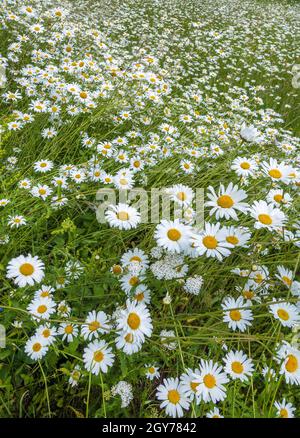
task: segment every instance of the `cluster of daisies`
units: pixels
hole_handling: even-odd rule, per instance
[[[4,294],[1,318],[14,311],[11,340],[26,326],[26,337],[22,340],[29,365],[47,363],[50,354],[56,354],[74,392],[100,377],[112,387],[102,398],[120,397],[122,408],[129,408],[133,399],[140,396],[131,373],[126,374],[126,364],[136,363],[149,398],[169,417],[205,415],[211,419],[229,415],[225,407],[232,387],[239,396],[276,385],[276,396],[268,407],[275,417],[293,418],[299,398],[293,388],[300,386],[300,283],[297,270],[300,244],[299,198],[300,178],[299,139],[288,129],[291,105],[297,93],[291,89],[283,97],[278,89],[290,79],[297,28],[294,8],[286,5],[267,6],[233,0],[190,1],[183,10],[179,0],[151,2],[125,0],[117,9],[90,8],[83,2],[64,1],[63,7],[55,0],[8,0],[0,15],[7,38],[0,42],[0,72],[5,71],[0,97],[6,115],[0,120],[0,144],[3,175],[0,196],[1,222],[0,247],[3,251],[3,274]],[[96,302],[93,286],[100,286],[102,294]],[[90,291],[87,298],[79,288]],[[71,362],[65,366],[65,354]]]

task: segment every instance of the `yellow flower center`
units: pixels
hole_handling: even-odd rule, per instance
[[[173,241],[178,241],[181,237],[181,232],[178,230],[174,228],[170,229],[169,229],[167,233],[168,238]]]
[[[276,169],[272,169],[268,172],[271,177],[275,179],[278,179],[282,177],[282,174],[280,170]]]
[[[130,258],[130,262],[134,261],[139,262],[141,262],[142,261],[140,257],[138,256],[134,256]]]
[[[243,296],[246,300],[247,299],[251,300],[254,296],[255,295],[254,292],[253,292],[249,290],[248,291],[246,290],[244,291],[243,292]]]
[[[120,180],[120,184],[123,185],[127,185],[128,184],[128,180],[125,178],[121,178]]]
[[[293,285],[292,284],[292,281],[289,277],[285,276],[283,276],[282,279],[283,282],[289,286]]]
[[[240,321],[241,319],[241,314],[239,310],[238,309],[234,309],[229,312],[230,318],[234,321]]]
[[[180,399],[180,395],[178,391],[174,389],[175,390],[169,390],[168,393],[168,399],[172,404],[176,404],[178,403]]]
[[[276,194],[273,199],[278,203],[282,202],[283,198],[284,197],[280,194]]]
[[[135,313],[131,313],[128,315],[127,322],[127,323],[132,330],[137,330],[139,327],[141,323],[141,320],[139,316]]]
[[[117,218],[122,221],[127,221],[129,218],[129,216],[127,212],[123,211],[122,211],[117,214]]]
[[[19,269],[20,273],[25,276],[29,276],[33,274],[34,272],[34,268],[32,264],[29,263],[25,263],[21,265]]]
[[[43,334],[44,337],[47,338],[49,337],[51,333],[49,329],[45,329],[42,334]]]
[[[46,194],[46,190],[41,188],[40,190],[39,188],[39,194],[41,195],[45,195]]]
[[[289,315],[287,311],[283,309],[278,309],[277,312],[278,317],[283,320],[286,321],[290,319]]]
[[[202,240],[203,245],[207,248],[210,249],[215,249],[217,247],[218,243],[217,239],[213,236],[205,236]]]
[[[141,292],[135,295],[135,299],[140,302],[141,301],[144,299],[144,294],[145,293]]]
[[[80,96],[82,99],[86,99],[87,97],[87,93],[85,92],[80,92]]]
[[[73,332],[73,326],[71,325],[67,325],[65,328],[65,333],[68,334],[72,334]]]
[[[39,307],[38,305],[37,312],[41,314],[42,314],[46,312],[47,310],[47,309],[46,305],[40,305]]]
[[[288,413],[287,409],[283,408],[280,410],[280,414],[279,414],[281,418],[288,418]]]
[[[100,328],[100,323],[96,320],[92,322],[91,322],[88,327],[91,332],[95,331]]]
[[[245,170],[249,169],[250,168],[250,164],[247,162],[242,162],[240,165],[241,168]]]
[[[148,370],[148,371],[150,374],[154,374],[155,372],[155,368],[154,367],[150,367]]]
[[[233,244],[233,245],[237,245],[239,243],[239,239],[235,236],[227,236],[226,239],[227,242]]]
[[[190,385],[191,389],[195,392],[197,392],[197,387],[199,386],[199,382],[191,382]]]
[[[40,343],[37,343],[33,344],[32,348],[34,352],[37,352],[41,350],[42,346]]]
[[[211,389],[215,387],[216,385],[216,380],[214,376],[210,374],[208,374],[204,376],[203,381],[203,382],[207,388]]]
[[[100,362],[104,359],[104,355],[102,351],[100,350],[96,351],[95,350],[93,358],[95,362]]]
[[[139,284],[139,278],[135,276],[134,276],[130,278],[129,283],[131,286],[137,286],[135,285]]]
[[[133,335],[130,333],[128,333],[124,338],[127,343],[132,343],[133,341]]]
[[[231,208],[233,206],[234,202],[232,198],[230,196],[226,195],[223,195],[219,197],[217,201],[218,206],[220,206],[222,208]]]
[[[185,201],[187,197],[185,193],[183,192],[178,192],[176,196],[180,201]]]
[[[263,278],[262,274],[259,274],[259,273],[254,277],[254,281],[259,284],[263,282],[264,278]]]
[[[272,223],[272,217],[271,219],[270,215],[266,214],[259,214],[258,217],[259,220],[262,224],[267,225],[271,225]]]
[[[295,372],[298,368],[298,361],[297,359],[294,355],[290,354],[289,356],[288,354],[288,359],[285,365],[286,370],[291,373]]]
[[[44,291],[39,295],[44,298],[44,297],[48,297],[50,295],[49,291]]]
[[[244,370],[244,368],[242,364],[240,362],[236,361],[232,363],[231,366],[232,371],[237,374],[241,374]]]
[[[112,271],[113,269],[113,273],[116,274],[121,274],[122,272],[122,267],[119,265],[114,265]]]

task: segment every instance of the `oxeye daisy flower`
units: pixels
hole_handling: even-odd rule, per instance
[[[220,261],[225,257],[229,256],[231,252],[230,250],[234,245],[226,241],[226,229],[220,227],[219,223],[215,224],[211,224],[207,222],[205,224],[204,230],[197,234],[193,234],[190,240],[190,244],[195,251],[198,256],[204,255],[207,257],[217,258]]]
[[[147,378],[151,381],[155,379],[160,377],[159,368],[151,364],[146,364],[145,367],[145,374]]]
[[[44,297],[46,298],[36,298],[31,302],[27,308],[27,309],[30,313],[34,319],[49,319],[52,314],[55,313],[56,305],[52,298],[48,297]]]
[[[269,272],[267,267],[265,266],[260,266],[254,265],[256,266],[252,266],[252,270],[248,275],[250,279],[254,281],[257,285],[259,285],[264,288],[268,288],[268,283],[266,283],[269,278]]]
[[[289,288],[292,286],[293,282],[294,275],[292,271],[280,265],[280,266],[277,267],[277,270],[278,274],[274,275],[279,279],[280,279],[285,286]]]
[[[53,292],[56,290],[53,287],[45,285],[42,285],[35,293],[35,298],[40,298],[51,297]]]
[[[84,338],[89,340],[95,337],[99,338],[99,334],[107,333],[110,329],[109,321],[108,317],[105,312],[101,311],[95,312],[97,311],[90,311],[85,321],[86,324],[83,324],[81,328],[81,333]]]
[[[14,283],[20,287],[28,286],[32,286],[36,283],[40,283],[44,276],[44,264],[37,256],[33,256],[29,254],[27,256],[21,255],[15,258],[11,259],[7,266],[7,272],[6,277],[9,279],[13,279]]]
[[[58,303],[57,307],[57,311],[58,315],[62,317],[66,317],[70,316],[71,310],[71,308],[65,300],[64,300],[59,303]]]
[[[138,263],[141,267],[141,273],[143,270],[143,272],[147,269],[149,265],[149,261],[148,257],[144,251],[138,248],[134,248],[133,250],[130,250],[123,254],[121,261],[122,266],[125,268],[131,264],[133,262],[134,262]]]
[[[236,172],[238,176],[248,177],[253,175],[257,171],[258,167],[255,161],[256,160],[246,158],[244,157],[238,157],[232,161],[231,169],[235,171]]]
[[[229,381],[226,375],[223,371],[222,367],[215,363],[211,360],[209,361],[201,359],[199,369],[193,375],[195,384],[198,383],[197,390],[197,395],[206,403],[210,401],[214,403],[224,400],[226,397],[226,388],[224,385]]]
[[[270,305],[269,307],[271,312],[275,318],[279,320],[283,327],[292,327],[294,326],[300,322],[300,318],[299,311],[296,306],[287,302],[281,302],[277,303],[275,298],[273,298],[274,304]]]
[[[193,370],[189,368],[187,368],[185,373],[184,373],[180,376],[180,380],[182,387],[182,389],[185,394],[190,401],[196,400],[196,401],[197,406],[200,402],[201,398],[200,394],[197,394],[197,388],[199,384],[199,383],[195,378],[194,374],[200,374],[200,370]]]
[[[33,360],[40,360],[47,353],[49,346],[50,345],[45,342],[45,340],[41,335],[36,335],[30,338],[29,338],[25,345],[25,351],[28,356]]]
[[[237,286],[236,289],[241,295],[243,299],[244,299],[247,305],[249,306],[253,305],[254,302],[261,302],[261,296],[260,298],[261,289],[258,284],[253,281],[253,280],[249,279],[245,284],[244,286]]]
[[[78,327],[76,324],[70,323],[61,323],[58,330],[58,334],[62,335],[62,340],[66,340],[68,342],[72,342],[74,338],[77,338],[78,334]]]
[[[137,157],[134,157],[130,159],[130,169],[135,173],[140,171],[144,169],[145,164],[143,160],[141,158]]]
[[[226,241],[231,244],[235,247],[246,247],[248,242],[251,237],[251,233],[250,233],[248,228],[244,227],[238,227],[231,226],[223,228],[226,232]]]
[[[211,217],[214,213],[218,220],[221,218],[239,220],[235,210],[240,211],[245,213],[247,210],[248,204],[242,201],[248,197],[245,191],[230,183],[226,189],[222,184],[221,184],[217,194],[213,187],[209,186],[208,189],[210,191],[207,195],[210,201],[206,202],[204,206],[213,207],[210,211]]]
[[[59,177],[55,177],[52,181],[52,184],[57,187],[63,188],[67,188],[68,184],[67,185],[67,180],[65,176],[57,176]]]
[[[115,339],[116,344],[116,348],[122,350],[125,354],[129,355],[133,354],[137,352],[142,348],[143,340],[142,338],[137,336],[130,332],[126,332],[123,331],[119,332]]]
[[[126,169],[122,169],[114,176],[113,181],[116,188],[126,190],[126,189],[130,189],[133,187],[134,183],[133,174],[132,176],[131,172]]]
[[[0,207],[3,207],[7,205],[8,203],[9,205],[10,200],[5,198],[1,199],[0,200]]]
[[[156,396],[158,400],[163,401],[160,405],[161,408],[165,408],[167,415],[173,418],[180,417],[184,416],[184,410],[188,410],[190,403],[183,391],[182,386],[178,378],[168,378],[164,379],[162,384],[158,386]]]
[[[150,291],[147,287],[147,286],[142,284],[138,286],[137,286],[134,291],[131,298],[139,303],[149,304],[151,300],[151,295]]]
[[[28,179],[24,179],[20,181],[19,182],[18,184],[19,188],[30,189],[31,187],[31,181]]]
[[[273,181],[279,182],[280,181],[287,184],[291,181],[289,176],[292,171],[292,167],[287,165],[283,163],[278,163],[277,159],[270,158],[269,163],[265,161],[261,164],[262,169],[265,174]]]
[[[130,206],[126,204],[121,203],[117,205],[110,205],[108,209],[105,213],[105,217],[108,222],[110,226],[117,228],[121,230],[128,230],[137,227],[141,220],[141,216],[139,212],[135,208]]]
[[[244,301],[242,297],[235,299],[231,297],[226,297],[221,305],[223,309],[223,321],[227,323],[230,328],[235,331],[237,329],[243,332],[246,330],[247,326],[251,326],[251,322],[253,319],[252,311],[247,308],[247,304]]]
[[[225,417],[221,415],[219,409],[216,407],[213,408],[215,409],[210,410],[206,415],[207,418],[215,418],[215,419],[219,418],[223,418]]]
[[[282,207],[280,206],[286,207],[290,206],[292,201],[292,197],[286,192],[282,189],[272,189],[268,194],[266,200],[270,203],[278,207]]]
[[[53,162],[48,160],[41,160],[43,161],[38,161],[34,163],[34,170],[37,172],[44,173],[50,171],[53,167]]]
[[[283,398],[282,402],[275,401],[274,405],[277,411],[277,417],[282,418],[294,418],[294,411],[297,409],[290,403],[286,402],[285,398]]]
[[[226,354],[225,359],[223,359],[225,363],[224,368],[225,372],[233,379],[238,379],[242,381],[247,381],[249,376],[251,376],[254,370],[252,359],[249,359],[245,353],[241,351],[231,351]]]
[[[18,228],[21,226],[26,225],[27,222],[24,216],[18,215],[14,216],[9,216],[8,219],[8,225],[12,228]]]
[[[72,387],[77,386],[81,376],[81,373],[79,365],[76,365],[74,369],[74,370],[71,371],[70,374],[68,382],[71,386]]]
[[[128,299],[126,302],[126,309],[122,309],[116,321],[117,329],[127,333],[130,333],[144,341],[145,336],[150,337],[153,329],[151,317],[148,309],[143,303],[131,302]]]
[[[91,373],[97,375],[101,374],[99,372],[107,373],[109,367],[113,365],[115,355],[112,353],[112,349],[107,345],[105,341],[101,340],[96,340],[89,344],[84,350],[83,359],[86,370]]]
[[[166,192],[175,203],[181,206],[187,207],[188,206],[192,203],[194,197],[194,193],[192,189],[189,187],[182,184],[177,184],[167,189],[166,188]]]
[[[78,184],[86,180],[86,172],[82,169],[75,169],[71,171],[70,178]]]
[[[157,226],[155,232],[154,236],[157,242],[157,245],[162,247],[170,252],[174,252],[179,253],[187,247],[189,243],[189,239],[191,235],[191,228],[188,226],[181,223],[178,218],[173,221],[163,219]]]
[[[195,166],[191,161],[187,160],[182,160],[180,163],[180,168],[185,172],[183,173],[190,174],[194,172]]]
[[[101,178],[100,178],[103,183],[105,184],[109,184],[113,183],[113,179],[114,179],[112,175],[105,172],[102,172]]]
[[[41,336],[44,340],[46,345],[50,345],[54,343],[55,342],[55,338],[57,335],[57,331],[56,327],[52,326],[48,323],[47,324],[39,326],[36,331],[36,335],[39,336]]]
[[[283,374],[287,383],[292,384],[300,385],[300,354],[299,350],[293,347],[286,343],[283,343],[279,349],[277,353],[277,358],[281,363],[280,374]]]
[[[249,212],[252,217],[256,220],[254,227],[258,229],[262,228],[266,228],[272,230],[284,226],[286,221],[286,217],[284,213],[280,209],[276,208],[273,204],[267,204],[266,201],[261,200],[259,201],[254,201],[253,205],[249,208]]]
[[[100,167],[96,166],[89,170],[89,177],[91,180],[96,182],[101,180],[103,173],[102,169]]]
[[[36,186],[32,187],[31,192],[31,194],[35,197],[39,197],[43,199],[44,200],[49,196],[51,195],[52,191],[52,189],[47,185],[43,185],[39,184]]]
[[[119,278],[119,280],[121,284],[122,290],[128,294],[135,288],[141,284],[141,283],[145,278],[144,274],[143,276],[138,270],[138,272],[134,272],[126,274]],[[138,268],[141,265],[137,265]],[[131,266],[133,265],[128,265]]]

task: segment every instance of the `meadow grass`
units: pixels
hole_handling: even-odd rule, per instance
[[[274,404],[284,398],[299,411],[299,385],[289,384],[276,357],[277,347],[285,340],[297,350],[297,322],[286,328],[270,311],[270,304],[289,302],[299,312],[299,293],[292,293],[276,276],[278,265],[290,270],[295,284],[299,278],[299,117],[299,90],[292,85],[292,66],[298,62],[299,6],[297,2],[241,1],[166,1],[56,2],[27,1],[37,12],[35,18],[27,18],[20,1],[12,0],[1,11],[0,61],[6,68],[7,79],[0,102],[1,197],[10,201],[1,208],[1,305],[0,322],[7,329],[6,348],[0,350],[0,417],[166,417],[157,398],[157,388],[168,377],[180,377],[187,368],[196,369],[201,358],[222,364],[227,351],[240,349],[254,362],[254,370],[245,382],[235,379],[226,384],[226,397],[217,403],[192,400],[184,415],[188,417],[203,417],[216,406],[224,417],[278,417]],[[95,214],[97,190],[105,186],[104,181],[93,181],[89,176],[79,184],[67,173],[67,189],[54,184],[52,179],[62,174],[62,166],[70,164],[87,173],[93,168],[97,153],[101,172],[115,176],[120,169],[132,169],[129,162],[119,162],[115,156],[120,149],[146,163],[144,169],[134,174],[134,186],[147,190],[181,184],[192,189],[225,186],[232,182],[246,191],[249,206],[265,198],[271,189],[282,189],[292,197],[290,203],[281,207],[286,217],[285,226],[277,229],[257,229],[252,215],[239,213],[237,219],[219,220],[210,215],[211,207],[205,206],[205,221],[247,228],[252,235],[246,245],[231,249],[231,255],[220,261],[204,255],[184,258],[188,273],[170,279],[158,278],[149,267],[142,282],[151,290],[150,311],[153,331],[136,354],[130,355],[115,347],[116,325],[104,338],[115,354],[114,366],[105,373],[92,374],[84,364],[83,351],[89,342],[78,334],[70,344],[57,336],[42,359],[34,360],[23,350],[40,325],[48,322],[56,329],[68,321],[82,328],[89,311],[101,310],[112,318],[134,292],[126,293],[111,269],[129,249],[140,248],[155,263],[151,251],[157,244],[155,234],[158,224],[144,223],[125,231],[108,224],[99,224]],[[224,311],[221,304],[228,295],[238,298],[244,279],[232,271],[237,268],[246,271],[246,280],[258,271],[267,275],[257,289],[262,298],[249,304],[255,318],[245,331],[232,331],[223,319]],[[45,278],[33,286],[18,287],[7,275],[8,262],[20,255],[31,253],[45,263]],[[47,320],[34,319],[28,308],[41,284],[54,286],[53,297],[57,306],[65,300],[72,310],[66,315],[56,312]],[[274,183],[259,166],[271,158],[283,162],[296,173],[295,181]],[[252,157],[259,164],[255,177],[241,178],[230,168],[236,157]],[[121,407],[120,398],[112,395],[112,389],[120,380],[132,385],[133,397],[127,407]],[[18,186],[23,179],[29,179],[32,185],[45,184],[53,190],[45,200]],[[109,142],[114,145],[115,154],[107,158],[94,147],[83,147],[85,135],[99,145]],[[264,141],[247,141],[239,135],[243,124],[257,127]],[[203,276],[203,284],[197,296],[183,289],[186,279],[195,276]],[[86,78],[79,67],[64,71],[63,66],[93,59],[97,68],[84,70]],[[142,64],[147,75],[153,74],[157,83],[136,81],[137,63]],[[162,341],[161,330],[173,330],[174,349],[167,349]],[[55,165],[49,172],[37,173],[33,164],[47,159]],[[9,125],[29,111],[35,119],[15,129]],[[159,377],[150,381],[145,375],[147,363],[159,366]],[[40,78],[50,64],[59,68],[52,75],[58,81],[52,83]],[[26,226],[14,227],[7,221],[16,215],[23,215],[27,221]],[[75,366],[80,366],[81,378],[74,387],[68,383]],[[48,111],[38,112],[31,105],[35,100],[47,100]],[[180,166],[183,159],[190,160],[196,166],[192,173],[185,173]],[[77,96],[81,89],[91,93],[91,108]],[[72,274],[65,273],[68,262],[79,262],[80,268]],[[170,144],[161,124],[176,128]],[[78,86],[78,94],[58,91],[75,82]],[[52,196],[68,198],[62,209],[54,205]],[[263,378],[263,367],[275,368],[275,378]],[[29,65],[42,69],[31,76],[21,69]],[[55,128],[56,134],[48,139],[41,135],[46,128]],[[10,101],[7,92],[21,91],[21,99]],[[37,21],[44,26],[43,32],[37,33],[29,27]],[[192,122],[186,125],[179,119],[182,114],[191,114]],[[64,50],[69,42],[73,48],[70,62]],[[51,115],[50,105],[60,106],[59,116]],[[21,48],[12,46],[24,34],[30,39],[20,43]],[[74,117],[67,110],[71,104],[79,111]],[[115,142],[118,137],[129,139],[122,147]],[[151,142],[159,145],[157,152],[146,148]],[[120,114],[127,111],[132,115],[127,121]],[[66,17],[56,20],[56,9]],[[130,131],[138,131],[138,138],[130,137]],[[154,56],[154,63],[145,61],[146,56]],[[292,146],[292,153],[283,148],[287,144]],[[67,29],[74,30],[75,36],[68,36]],[[195,101],[193,94],[201,95],[200,102]],[[191,154],[192,149],[199,152],[195,159]],[[62,277],[68,281],[60,288]],[[11,19],[10,14],[18,16],[19,20]]]

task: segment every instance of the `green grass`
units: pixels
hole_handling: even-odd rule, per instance
[[[87,49],[101,65],[105,80],[111,80],[114,88],[107,99],[97,98],[95,110],[70,118],[63,103],[58,135],[49,140],[42,138],[41,131],[51,125],[48,114],[35,114],[35,121],[17,132],[7,130],[7,124],[13,120],[12,110],[26,112],[31,98],[25,96],[14,105],[0,101],[0,124],[4,130],[0,143],[0,196],[11,201],[1,212],[1,237],[9,236],[9,243],[1,246],[0,283],[1,322],[7,329],[7,347],[0,350],[0,417],[138,417],[165,416],[156,399],[156,388],[163,378],[180,376],[186,367],[196,368],[201,357],[222,363],[225,353],[221,346],[225,343],[229,349],[242,349],[255,362],[255,371],[247,384],[232,380],[227,386],[227,398],[217,405],[224,417],[275,417],[274,401],[285,397],[299,411],[299,392],[296,386],[286,384],[282,378],[266,382],[260,373],[265,364],[279,369],[274,360],[276,344],[283,340],[292,341],[295,333],[283,327],[267,310],[273,298],[284,300],[288,294],[275,278],[277,265],[283,265],[299,276],[299,248],[273,232],[254,229],[251,216],[239,214],[238,226],[248,226],[253,233],[248,248],[237,248],[221,263],[209,258],[186,259],[190,275],[202,275],[205,283],[198,297],[186,294],[177,280],[159,281],[148,271],[146,283],[152,292],[150,310],[155,331],[139,353],[129,356],[114,348],[116,361],[108,373],[95,376],[83,369],[79,385],[75,389],[68,386],[68,378],[75,365],[82,365],[82,353],[86,343],[79,337],[70,344],[58,340],[41,361],[33,361],[24,353],[24,344],[38,326],[26,309],[38,287],[17,288],[6,277],[6,266],[13,257],[29,253],[39,256],[46,264],[46,277],[42,284],[55,284],[68,260],[79,260],[85,269],[83,275],[55,292],[55,302],[66,300],[72,308],[72,320],[82,324],[88,312],[95,309],[111,314],[126,301],[117,278],[110,273],[111,265],[117,264],[125,251],[137,247],[148,253],[155,244],[154,236],[155,224],[147,223],[129,231],[121,231],[97,222],[94,209],[97,191],[102,185],[87,181],[79,185],[72,182],[64,193],[69,203],[59,210],[18,188],[18,182],[25,177],[48,185],[62,164],[85,165],[93,154],[91,150],[83,148],[81,142],[83,132],[100,141],[110,141],[133,130],[140,130],[144,138],[131,141],[125,148],[131,155],[135,145],[144,146],[151,133],[157,133],[162,122],[178,127],[180,138],[169,158],[159,157],[155,165],[145,168],[146,184],[138,174],[136,185],[148,191],[155,187],[167,187],[181,183],[194,189],[242,182],[230,168],[234,157],[259,155],[262,161],[270,157],[294,163],[298,170],[297,149],[290,157],[279,150],[270,139],[266,145],[249,145],[238,138],[238,127],[244,119],[248,125],[258,123],[260,109],[271,108],[280,114],[283,123],[271,119],[269,126],[279,129],[278,138],[288,129],[292,144],[299,148],[299,90],[292,87],[290,71],[299,54],[295,33],[299,28],[295,14],[300,11],[297,2],[245,2],[221,1],[213,7],[212,2],[192,0],[184,2],[162,1],[158,7],[150,1],[110,2],[63,2],[72,12],[67,22],[81,25],[75,43],[75,58],[82,59]],[[165,80],[171,83],[172,91],[162,97],[161,106],[148,101],[142,109],[134,106],[143,90],[135,81],[112,76],[104,69],[102,52],[86,33],[92,26],[99,29],[112,52],[125,71],[144,57],[137,50],[142,47],[160,60],[153,68],[156,73],[166,70]],[[236,286],[243,283],[231,272],[233,268],[248,269],[254,265],[265,265],[270,271],[271,292],[261,303],[253,305],[254,323],[245,333],[231,331],[223,321],[221,303],[226,295],[238,296]],[[180,160],[188,157],[181,146],[208,147],[213,143],[220,143],[225,153],[217,158],[203,157],[194,161],[199,168],[191,176],[179,171]],[[29,54],[32,48],[50,49],[50,43],[37,36],[26,43],[16,63],[9,61],[7,90],[15,91],[14,73],[32,61]],[[7,58],[17,34],[26,34],[26,26],[6,21],[8,26],[0,32],[0,54]],[[245,186],[250,206],[256,200],[264,199],[272,183],[261,175]],[[120,398],[112,397],[110,390],[121,379],[133,384],[134,397],[128,408],[120,408]],[[214,118],[211,124],[194,119],[192,127],[202,124],[208,129],[204,135],[189,129],[177,119],[190,110]],[[295,231],[299,213],[298,190],[289,186],[287,190],[294,200],[287,210],[287,229]],[[172,351],[161,348],[160,330],[174,330],[177,347]],[[186,417],[205,416],[214,404],[193,403]],[[33,162],[47,158],[55,163],[53,170],[44,174],[34,173]],[[241,100],[242,94],[248,94],[247,106],[250,112],[230,110],[228,97]],[[161,377],[151,382],[145,378],[144,365],[153,362],[159,364]],[[28,224],[18,229],[9,229],[7,217],[15,214],[25,215]],[[104,171],[114,174],[125,165],[111,159],[103,160]],[[192,85],[204,93],[199,105],[184,95]],[[112,118],[128,107],[133,112],[132,120],[118,124]],[[225,144],[215,136],[224,121],[229,125],[229,143]],[[50,39],[54,31],[53,21],[45,19],[45,35]],[[221,43],[211,43],[210,30],[222,34]],[[205,31],[198,34],[191,22],[203,22]],[[18,163],[9,169],[7,157],[18,157]],[[172,298],[172,305],[164,305],[162,301],[168,291]],[[56,315],[50,318],[55,326],[66,320]],[[257,91],[250,90],[246,82],[265,87]],[[76,81],[72,75],[63,74],[66,84]],[[222,5],[231,9],[229,14],[217,12]],[[219,56],[216,50],[225,47],[226,59]],[[245,25],[247,21],[249,41],[243,40]],[[113,347],[114,331],[105,339]],[[180,60],[183,70],[176,70],[176,59]],[[11,324],[16,320],[23,323],[20,329]],[[53,188],[53,195],[61,195],[61,189]],[[142,119],[145,115],[152,120],[144,125]],[[43,87],[37,86],[37,95],[44,93]],[[32,1],[40,11],[44,9],[37,1]],[[297,303],[297,297],[291,296],[288,302]],[[209,221],[209,209],[205,209],[205,219]],[[229,220],[225,225],[236,225],[235,221]],[[55,56],[52,64],[60,65]],[[56,8],[62,4],[52,1]],[[16,15],[20,3],[16,1]],[[170,115],[163,112],[168,107]]]

